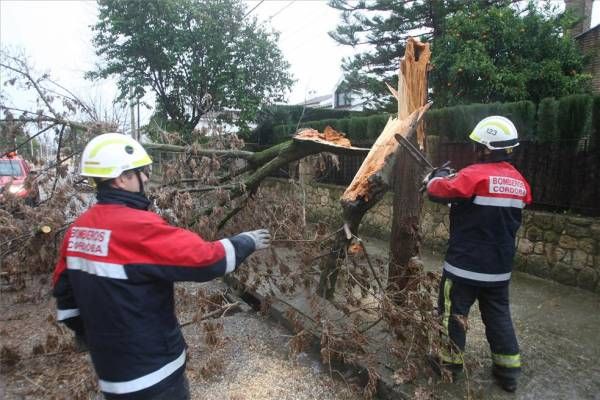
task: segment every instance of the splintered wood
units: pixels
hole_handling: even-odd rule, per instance
[[[351,204],[360,200],[368,202],[390,186],[391,182],[391,174],[393,167],[393,161],[390,159],[394,157],[400,145],[394,137],[395,133],[406,137],[415,130],[423,115],[430,105],[428,104],[414,112],[407,119],[390,118],[385,126],[383,131],[375,142],[363,163],[356,174],[353,180],[343,194],[341,200],[342,204]]]
[[[431,68],[430,63],[431,53],[430,48],[428,43],[423,43],[411,37],[407,41],[404,58],[401,61],[398,75],[399,81],[398,90],[395,94],[398,101],[398,118],[405,118],[418,108],[425,104],[427,95],[427,74]],[[425,136],[423,123],[417,125],[417,142],[422,150],[424,148]]]
[[[393,165],[393,158],[397,153],[399,145],[394,135],[399,134],[406,138],[416,129],[418,142],[422,146],[424,139],[423,124],[419,122],[430,105],[425,105],[427,89],[427,74],[431,54],[429,44],[423,43],[411,37],[407,41],[404,57],[400,65],[398,91],[387,85],[398,102],[398,118],[390,118],[383,131],[378,138],[352,181],[341,198],[342,204],[352,203],[362,199],[366,202],[380,194],[380,190],[387,190],[383,187],[378,190],[379,186],[390,185]]]
[[[319,132],[314,129],[304,129],[294,136],[294,139],[299,140],[309,140],[317,142],[324,143],[330,145],[336,145],[342,147],[352,147],[350,140],[346,138],[343,134],[335,130],[331,127],[327,126],[323,133]]]

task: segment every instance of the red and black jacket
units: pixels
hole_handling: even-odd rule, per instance
[[[169,225],[155,213],[136,209],[122,204],[96,204],[76,220],[66,233],[53,278],[54,294],[57,300],[58,320],[65,323],[79,335],[84,335],[99,381],[100,388],[108,398],[129,399],[142,399],[161,392],[183,373],[185,366],[185,344],[174,310],[173,281],[207,281],[233,271],[255,248],[254,241],[244,234],[213,242],[206,242],[195,233]]]
[[[531,190],[527,181],[509,162],[476,163],[461,170],[454,176],[447,178],[434,178],[428,183],[427,190],[430,199],[437,202],[451,203],[450,216],[450,237],[444,264],[444,274],[452,279],[479,286],[498,286],[506,284],[510,279],[515,251],[516,233],[521,224],[522,210],[526,204],[531,204]]]

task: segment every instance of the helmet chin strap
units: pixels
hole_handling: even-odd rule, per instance
[[[138,170],[135,171],[136,175],[139,185],[140,191],[137,193],[144,194],[144,185],[142,180],[140,171]]]

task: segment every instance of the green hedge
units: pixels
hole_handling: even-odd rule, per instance
[[[537,137],[540,142],[552,142],[558,140],[559,137],[557,121],[558,109],[558,101],[553,98],[543,98],[538,106],[537,123]]]
[[[557,121],[558,131],[558,135],[561,140],[572,141],[576,147],[578,139],[591,135],[592,125],[592,113],[593,97],[588,95],[573,95],[559,99],[558,106],[558,117]]]
[[[514,122],[521,137],[528,138],[533,138],[535,134],[536,114],[536,109],[535,104],[529,101],[520,101],[522,102],[504,103],[478,104],[465,105],[431,110],[425,114],[425,128],[428,135],[436,135],[452,141],[463,141],[467,139],[468,135],[479,121],[487,116],[494,115],[499,115],[504,116],[510,119]]]
[[[359,141],[360,140],[367,140],[371,139],[368,135],[368,117],[354,117],[349,120],[349,125],[347,135],[351,140]]]
[[[532,101],[526,101],[503,103],[479,104],[464,105],[430,110],[425,115],[425,130],[428,135],[436,135],[448,141],[459,142],[466,141],[470,132],[481,119],[491,115],[500,115],[509,118],[515,125],[522,139],[550,142],[559,140],[577,144],[577,139],[591,136],[600,148],[600,96],[580,95],[572,95],[556,100],[552,98],[543,99],[537,107]],[[303,122],[299,127],[309,127],[322,131],[327,124],[344,133],[354,142],[363,144],[374,142],[385,126],[390,114],[376,114],[368,116],[357,116],[341,119],[327,119]],[[275,127],[276,136],[280,138],[288,137],[295,131],[296,125],[288,124]]]
[[[285,132],[289,132],[289,128],[284,130],[278,127],[282,125],[294,126],[293,132],[300,121],[300,126],[306,126],[306,121],[324,121],[322,120],[336,121],[354,116],[364,116],[374,113],[371,111],[355,111],[331,109],[317,109],[294,105],[273,105],[266,107],[260,111],[257,117],[257,126],[253,131],[248,134],[249,141],[263,145],[273,144],[285,139]]]
[[[383,130],[389,118],[389,114],[379,114],[368,117],[367,124],[367,136],[369,139],[376,140]]]
[[[372,143],[377,138],[384,128],[389,118],[389,114],[378,114],[369,116],[356,117],[341,119],[329,119],[317,121],[307,121],[300,124],[298,128],[310,128],[318,130],[322,132],[326,126],[330,126],[346,135],[353,143]],[[296,125],[292,124],[274,126],[274,134],[277,143],[284,140],[294,133],[296,129]]]

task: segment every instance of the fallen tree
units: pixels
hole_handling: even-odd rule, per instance
[[[208,135],[195,134],[204,143],[184,147],[167,144],[146,144],[149,151],[171,153],[170,160],[163,162],[158,175],[162,178],[149,193],[159,212],[172,222],[199,233],[207,240],[259,226],[272,229],[275,245],[271,251],[251,258],[235,275],[245,291],[252,292],[265,285],[269,294],[261,304],[263,310],[268,309],[270,303],[287,301],[276,294],[306,293],[310,300],[310,311],[292,307],[290,315],[295,334],[290,341],[291,351],[304,351],[309,333],[320,338],[322,361],[331,367],[334,359],[366,367],[368,378],[363,392],[366,397],[374,395],[380,375],[375,358],[370,346],[379,339],[371,333],[384,334],[394,357],[400,360],[392,367],[400,384],[415,379],[422,354],[434,345],[430,333],[436,329],[431,293],[436,286],[436,277],[424,274],[417,281],[408,301],[400,306],[394,301],[394,294],[384,285],[385,263],[378,257],[370,257],[358,237],[358,227],[363,216],[394,183],[394,160],[400,152],[395,134],[411,138],[429,105],[424,105],[405,118],[392,118],[367,156],[367,161],[342,198],[345,229],[332,233],[320,224],[306,228],[300,223],[303,207],[296,194],[268,193],[260,188],[266,177],[295,161],[319,154],[335,154],[366,153],[369,149],[355,148],[340,134],[328,128],[323,133],[304,129],[288,141],[259,152],[244,151],[244,144],[234,135],[213,131]],[[63,169],[67,174],[66,187],[59,186],[53,200],[46,203],[49,208],[36,210],[17,202],[14,209],[4,209],[0,216],[6,217],[8,222],[0,232],[3,272],[10,263],[12,271],[47,274],[52,268],[57,246],[64,230],[80,210],[76,209],[55,220],[50,220],[53,210],[63,212],[64,206],[77,192],[74,172]],[[333,302],[321,302],[316,293],[328,295],[327,290],[335,288],[335,279],[342,265],[349,283]],[[327,314],[323,303],[337,307],[342,315],[334,318]],[[51,229],[51,234],[42,234],[35,228],[42,219]],[[34,269],[29,269],[31,253],[44,254]],[[359,251],[346,257],[351,239],[357,240]],[[89,128],[77,143],[97,132]],[[287,261],[280,253],[290,251],[292,259]],[[188,320],[200,320],[211,311]],[[19,239],[20,232],[26,234],[27,239]],[[164,132],[165,137],[176,133]],[[230,307],[225,303],[223,313]],[[322,253],[324,245],[330,249]]]
[[[223,176],[218,177],[218,186],[198,186],[187,189],[173,189],[179,192],[195,192],[224,191],[228,194],[213,206],[217,207],[223,207],[228,202],[244,195],[252,196],[256,191],[263,180],[285,166],[308,156],[325,152],[338,155],[345,154],[358,154],[367,153],[369,149],[354,147],[343,135],[328,126],[323,133],[310,129],[305,129],[298,132],[292,139],[259,152],[254,152],[239,150],[222,150],[202,148],[195,146],[181,146],[161,144],[145,144],[146,148],[150,150],[166,151],[185,154],[191,156],[217,157],[222,160],[233,159],[241,159],[245,161],[245,165],[239,169],[235,169]],[[242,208],[235,207],[219,222],[218,227],[222,228],[227,221]],[[200,211],[204,214],[211,214],[214,207],[209,207]]]

